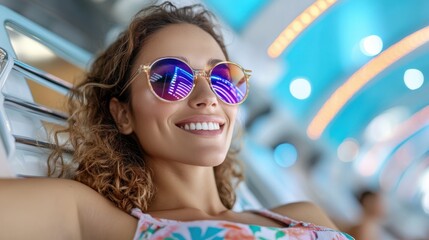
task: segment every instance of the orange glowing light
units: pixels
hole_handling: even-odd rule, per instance
[[[301,19],[302,23],[307,24],[309,24],[311,21],[311,17],[308,13],[304,12],[301,16]]]
[[[292,25],[293,30],[295,30],[295,32],[299,32],[302,31],[303,27],[300,21],[295,20]]]
[[[324,1],[317,1],[316,3],[318,7],[322,10],[324,10],[328,7],[326,2]]]
[[[267,53],[270,57],[274,58],[279,56],[296,37],[303,31],[316,19],[324,12],[332,6],[337,0],[318,0],[315,2],[306,9],[289,24],[278,36],[268,48]],[[287,41],[284,38],[286,35]]]
[[[331,121],[341,109],[350,99],[357,92],[377,75],[391,65],[412,51],[421,46],[429,41],[429,26],[428,26],[413,33],[396,43],[381,53],[366,64],[357,71],[338,88],[324,104],[308,126],[307,131],[308,136],[313,139],[318,139]]]

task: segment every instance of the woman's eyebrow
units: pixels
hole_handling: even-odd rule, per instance
[[[224,60],[218,59],[214,59],[212,58],[208,60],[207,65],[209,66],[213,66],[220,62],[226,61]]]
[[[189,60],[185,57],[181,56],[172,56],[178,58],[186,62],[186,63],[190,64]]]

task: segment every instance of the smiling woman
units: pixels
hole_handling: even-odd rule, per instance
[[[98,56],[84,80],[73,88],[69,100],[69,110],[68,127],[56,133],[56,146],[49,158],[50,176],[70,177],[74,180],[56,179],[38,179],[0,180],[0,239],[18,238],[57,239],[69,238],[90,239],[169,239],[353,239],[346,234],[337,231],[332,223],[320,209],[311,203],[294,203],[271,209],[237,212],[231,210],[235,201],[235,186],[243,177],[236,155],[237,150],[231,148],[238,107],[247,97],[250,72],[236,63],[230,62],[222,39],[212,22],[213,16],[199,5],[177,8],[168,2],[158,6],[153,6],[139,12],[128,27],[111,46]],[[72,162],[67,166],[63,157],[63,148],[70,144],[74,150]],[[66,143],[61,144],[58,135],[67,132],[70,137]],[[17,228],[22,225],[26,226],[24,230]]]

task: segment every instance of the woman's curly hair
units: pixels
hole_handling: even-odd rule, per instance
[[[200,5],[195,5],[179,8],[168,2],[156,6],[152,6],[138,12],[126,30],[103,52],[97,58],[83,81],[71,90],[68,101],[68,109],[69,113],[68,124],[66,128],[56,132],[54,136],[55,146],[48,160],[48,172],[49,176],[70,177],[89,186],[110,200],[117,206],[127,212],[136,207],[146,211],[156,191],[152,178],[153,174],[145,162],[143,151],[134,134],[124,135],[120,133],[110,112],[109,107],[110,100],[115,97],[122,102],[130,104],[130,89],[125,89],[124,93],[120,94],[130,77],[130,72],[137,55],[149,36],[167,25],[181,23],[193,24],[208,32],[217,42],[228,60],[226,49],[221,36],[217,31],[213,21],[214,16]],[[235,201],[235,186],[243,177],[240,164],[236,158],[237,150],[230,149],[225,160],[221,165],[214,167],[217,188],[222,202],[227,208],[231,209]],[[73,155],[71,163],[67,163],[63,155],[66,147],[71,145],[73,149]],[[60,143],[61,137],[65,132],[68,136],[66,143]]]

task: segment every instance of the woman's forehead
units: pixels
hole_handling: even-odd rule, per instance
[[[139,64],[147,64],[159,58],[169,56],[179,57],[185,59],[190,65],[202,67],[214,59],[225,60],[225,56],[221,48],[214,38],[208,33],[197,26],[190,24],[171,24],[153,33],[145,42],[141,49],[137,59]]]

